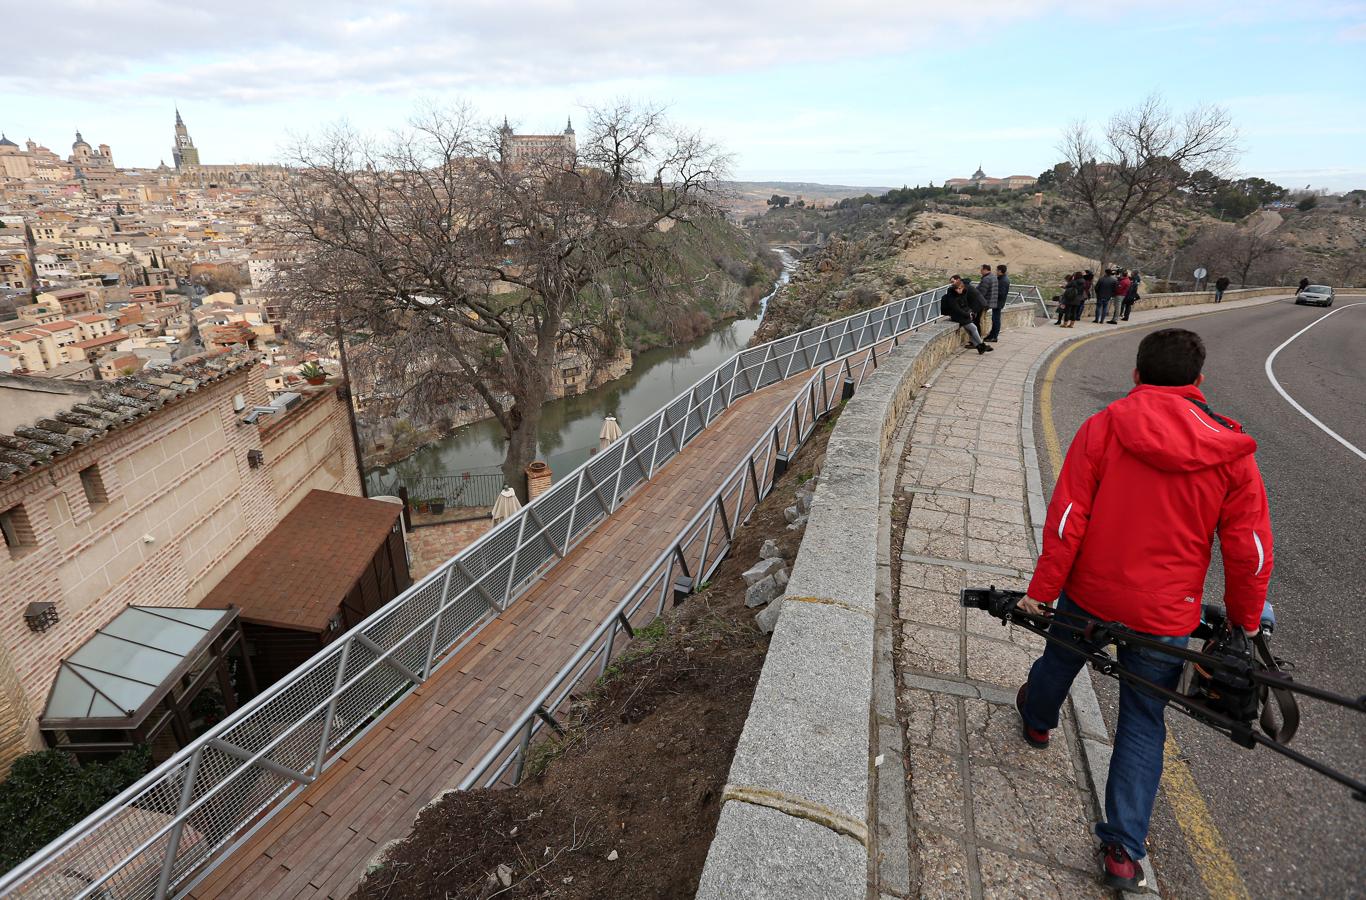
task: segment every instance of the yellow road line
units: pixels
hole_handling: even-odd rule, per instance
[[[1247,900],[1250,896],[1197,784],[1172,735],[1168,733],[1164,747],[1164,768],[1161,784],[1184,838],[1198,874],[1211,897]],[[1055,483],[1060,473],[1064,456],[1054,420],[1052,405],[1053,384],[1060,365],[1075,349],[1093,340],[1130,330],[1093,335],[1070,343],[1057,354],[1048,366],[1040,387],[1039,405],[1044,441]]]

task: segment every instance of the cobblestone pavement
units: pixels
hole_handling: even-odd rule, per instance
[[[1044,324],[1006,332],[991,354],[962,353],[944,366],[913,404],[898,431],[902,457],[893,510],[904,532],[891,557],[900,561],[899,577],[893,586],[897,707],[905,732],[909,897],[1110,897],[1098,880],[1099,858],[1091,827],[1099,816],[1110,743],[1089,680],[1080,677],[1048,749],[1036,750],[1023,743],[1013,697],[1042,645],[1042,638],[960,606],[958,592],[968,585],[1025,589],[1036,557],[1036,523],[1030,520],[1030,492],[1038,514],[1044,502],[1023,448],[1033,447],[1032,416],[1021,426],[1032,372],[1057,344],[1108,328],[1088,325],[1068,331]],[[1135,312],[1132,325],[1184,318],[1216,307],[1197,306]]]
[[[1047,751],[1034,750],[1021,741],[1013,699],[1043,639],[959,605],[958,591],[969,584],[1024,588],[1034,563],[1033,539],[1027,513],[1021,410],[1029,370],[1064,334],[1042,327],[1009,332],[991,355],[963,354],[948,363],[915,405],[897,489],[906,509],[897,600],[899,707],[906,726],[907,796],[917,897],[1110,896],[1095,880],[1094,800],[1069,708]]]
[[[490,527],[492,521],[486,517],[475,520],[428,525],[416,528],[407,535],[410,559],[410,574],[415,583],[462,549],[472,543]]]

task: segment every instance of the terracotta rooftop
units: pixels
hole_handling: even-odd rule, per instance
[[[0,376],[0,388],[33,390],[70,395],[70,406],[52,416],[39,418],[33,425],[14,427],[11,433],[0,429],[0,483],[15,480],[50,464],[76,449],[99,440],[109,432],[144,418],[184,395],[257,363],[258,355],[248,352],[198,355],[182,361],[176,365],[107,382],[61,383],[38,376]]]
[[[396,504],[314,489],[197,605],[201,608],[239,607],[244,622],[322,633],[346,596],[371,564],[371,560],[401,515],[402,508]]]

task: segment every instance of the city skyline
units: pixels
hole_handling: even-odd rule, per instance
[[[705,133],[732,154],[736,179],[806,181],[859,185],[923,184],[966,175],[980,164],[990,175],[1036,174],[1056,161],[1059,133],[1078,117],[1096,123],[1158,90],[1176,110],[1210,102],[1227,106],[1242,134],[1239,173],[1337,191],[1365,186],[1366,102],[1354,88],[1365,78],[1366,4],[1291,5],[1281,2],[1114,3],[1098,7],[1061,0],[1021,4],[989,3],[949,11],[923,4],[856,4],[838,12],[757,2],[728,5],[724,14],[669,5],[644,22],[613,1],[573,10],[537,1],[514,23],[490,6],[474,5],[455,15],[401,3],[379,14],[360,4],[296,8],[165,13],[166,41],[134,45],[128,11],[83,10],[77,35],[103,36],[96,50],[86,40],[18,48],[17,74],[0,93],[1,130],[18,143],[30,137],[62,154],[77,127],[94,143],[109,143],[121,166],[152,167],[171,160],[173,116],[179,106],[206,163],[276,162],[289,143],[344,119],[366,133],[401,127],[422,104],[466,102],[492,124],[507,115],[520,131],[558,130],[565,116],[621,95],[666,104],[677,122]],[[214,47],[190,51],[202,34],[214,34]]]

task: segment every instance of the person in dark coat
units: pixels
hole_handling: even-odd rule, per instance
[[[1081,313],[1084,312],[1085,303],[1094,298],[1094,288],[1095,276],[1092,270],[1087,269],[1083,275],[1083,283],[1084,293],[1082,307],[1078,314],[1078,321]]]
[[[1111,300],[1115,297],[1118,285],[1113,269],[1106,269],[1104,274],[1094,285],[1096,304],[1093,323],[1098,324],[1102,323],[1105,319]]]
[[[1301,279],[1299,283],[1298,292],[1302,292],[1308,288],[1310,284],[1310,280],[1306,277]]]
[[[981,354],[995,349],[983,341],[979,330],[973,321],[974,310],[979,312],[984,306],[981,296],[973,286],[969,284],[959,275],[954,275],[947,293],[941,300],[941,313],[966,331],[973,347]]]
[[[996,289],[997,303],[992,309],[992,323],[990,331],[985,340],[991,343],[997,342],[1000,334],[1005,303],[1008,298],[1010,287],[1006,264],[998,264],[996,268]]]
[[[1085,301],[1087,286],[1083,273],[1075,272],[1068,280],[1063,290],[1062,299],[1065,309],[1063,327],[1068,328],[1075,327],[1075,323],[1079,321]]]
[[[1220,276],[1215,283],[1215,303],[1220,303],[1225,292],[1231,284],[1230,279],[1226,276]]]
[[[1129,284],[1122,301],[1122,321],[1128,321],[1134,303],[1140,299],[1139,292],[1139,285],[1141,281],[1141,273],[1135,270],[1129,278]]]

